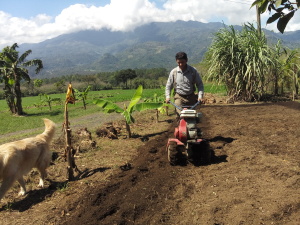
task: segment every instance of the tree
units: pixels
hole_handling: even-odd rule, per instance
[[[28,82],[30,82],[30,78],[27,67],[36,66],[35,71],[37,75],[43,67],[42,60],[36,59],[26,61],[27,56],[33,51],[28,50],[20,56],[18,51],[15,50],[18,48],[17,42],[10,47],[8,46],[2,50],[1,59],[3,62],[0,68],[2,79],[0,79],[4,82],[5,88],[5,97],[11,112],[18,115],[22,115],[24,114],[22,106],[21,82],[23,79]]]
[[[65,80],[64,79],[60,79],[60,80],[54,83],[54,85],[59,93],[63,92],[64,88],[65,90],[66,83],[65,85]]]
[[[132,115],[134,111],[141,111],[151,109],[156,109],[162,106],[164,104],[162,103],[156,103],[150,102],[138,103],[141,98],[143,90],[143,86],[139,86],[136,90],[136,91],[128,106],[124,105],[124,108],[119,107],[118,105],[109,101],[103,99],[99,99],[93,102],[95,104],[104,109],[106,113],[111,113],[113,112],[120,113],[124,116],[126,125],[126,129],[128,134],[128,137],[131,138],[131,133],[130,124],[135,122],[135,121]]]
[[[299,70],[299,52],[296,50],[288,50],[281,48],[280,43],[275,46],[275,48],[274,52],[276,61],[274,60],[276,67],[274,65],[273,76],[276,75],[276,77],[274,77],[274,94],[277,95],[279,94],[279,85],[281,85],[281,94],[284,94],[284,87],[288,88],[288,89],[293,91],[293,99],[295,94],[298,95],[298,91],[299,81],[297,75],[297,74]]]
[[[5,69],[7,68],[6,63],[4,60],[4,55],[1,53],[0,69],[1,73],[0,72],[1,78],[1,83],[4,83],[4,89],[3,87],[4,93],[4,97],[7,103],[9,108],[12,113],[15,113],[16,109],[15,105],[14,96],[13,91],[12,93],[13,80],[9,79],[9,75],[6,73],[9,72]]]
[[[81,76],[81,81],[85,82],[86,84],[87,82],[87,85],[95,84],[97,80],[97,77],[94,75],[83,75],[85,76]]]
[[[255,1],[254,1],[251,7],[256,6],[258,7],[258,10],[260,14],[264,14],[266,10],[268,10],[270,14],[272,11],[276,11],[275,12],[272,16],[271,15],[267,21],[267,25],[268,24],[272,23],[278,20],[277,25],[277,29],[282,33],[284,33],[285,28],[288,23],[300,6],[300,0],[288,1],[290,0],[257,0]]]
[[[129,79],[135,79],[133,78],[137,77],[135,70],[129,69],[125,69],[127,70],[121,70],[116,74],[115,79],[119,82],[123,82],[125,85],[126,90],[128,87],[127,83]]]
[[[270,68],[271,70],[271,80],[273,81],[274,85],[274,94],[277,95],[279,94],[279,82],[282,82],[283,77],[285,68],[284,69],[283,55],[287,54],[286,48],[285,50],[283,47],[280,41],[278,41],[278,42],[273,48],[273,52],[272,50],[273,57],[271,58],[274,58],[272,67]]]
[[[34,87],[37,87],[38,88],[42,86],[43,82],[43,80],[39,79],[34,79]]]

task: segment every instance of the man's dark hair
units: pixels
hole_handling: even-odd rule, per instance
[[[184,52],[179,52],[175,55],[175,59],[177,60],[179,59],[183,59],[187,60],[187,54]]]

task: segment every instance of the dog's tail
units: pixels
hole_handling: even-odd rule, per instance
[[[52,139],[54,135],[55,129],[56,126],[54,122],[48,119],[44,118],[43,121],[44,119],[45,126],[45,130],[42,134],[48,143],[49,142],[52,140]]]

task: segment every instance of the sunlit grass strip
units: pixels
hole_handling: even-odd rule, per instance
[[[18,131],[37,128],[41,127],[43,129],[44,125],[41,118],[48,118],[52,120],[58,124],[62,124],[64,120],[64,104],[60,104],[56,103],[52,105],[52,110],[50,111],[48,106],[45,106],[38,108],[33,105],[38,103],[42,97],[35,96],[33,97],[26,97],[22,98],[23,107],[25,112],[28,115],[19,117],[11,115],[9,111],[5,100],[0,100],[0,135]],[[101,111],[99,107],[93,104],[94,100],[99,98],[106,99],[112,102],[117,102],[130,101],[133,96],[135,92],[135,88],[131,90],[109,90],[93,91],[89,92],[87,100],[87,109],[84,111],[82,102],[77,102],[73,105],[70,105],[68,108],[70,115],[72,115],[72,119],[80,117],[87,115],[94,114]],[[155,93],[159,96],[164,96],[164,89],[144,89],[143,92],[142,98],[152,98]],[[214,85],[209,83],[205,84],[205,91],[212,93],[224,93],[226,89],[222,86]],[[65,94],[54,94],[50,96],[53,98],[61,98],[63,101],[65,98]]]
[[[12,116],[9,111],[5,100],[0,100],[0,135],[19,131],[28,129],[32,129],[45,126],[44,125],[41,118],[48,118],[59,124],[62,124],[64,119],[64,104],[60,104],[56,103],[52,105],[52,110],[50,111],[48,106],[43,106],[38,108],[33,105],[40,102],[40,98],[44,97],[34,96],[36,97],[26,97],[22,98],[23,107],[25,112],[28,115],[19,117],[17,116]],[[130,101],[135,92],[134,88],[133,90],[109,90],[90,92],[88,96],[87,103],[87,108],[85,111],[83,108],[83,104],[80,102],[76,102],[74,105],[70,105],[69,108],[70,115],[72,115],[72,119],[83,116],[96,113],[101,111],[100,108],[93,104],[93,101],[98,98],[107,99],[110,101],[115,102]],[[159,94],[163,94],[165,92],[161,89],[145,89],[143,93],[143,97],[152,97],[155,93]],[[57,98],[61,98],[63,101],[65,98],[65,94],[54,94],[50,97]]]
[[[204,81],[204,90],[205,88],[204,92],[206,93],[217,94],[225,95],[226,93],[226,86],[224,85],[218,85],[213,83],[209,83],[208,81],[208,83]]]

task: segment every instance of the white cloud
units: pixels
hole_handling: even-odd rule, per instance
[[[98,30],[103,28],[107,28],[113,31],[126,31],[133,30],[138,26],[152,22],[164,22],[180,20],[191,20],[203,22],[223,22],[226,24],[241,25],[247,22],[256,24],[256,15],[254,7],[250,11],[251,1],[245,1],[250,4],[243,4],[226,0],[219,0],[218,4],[214,4],[209,0],[156,0],[163,4],[159,8],[152,0],[111,0],[109,4],[99,7],[89,5],[79,4],[72,5],[62,10],[60,14],[54,18],[43,14],[38,15],[30,19],[26,19],[14,17],[0,10],[0,47],[17,43],[33,43],[40,42],[46,39],[52,38],[62,34],[88,29]],[[287,26],[286,31],[300,29],[300,16],[297,11],[295,15]],[[264,14],[262,17],[262,27],[277,31],[276,24],[265,26],[265,22],[269,14]]]
[[[15,42],[34,42],[40,40],[45,39],[45,36],[40,34],[40,29],[43,24],[48,23],[50,19],[50,18],[45,15],[39,15],[29,20],[21,18],[13,17],[10,15],[4,12],[0,11],[0,34],[1,38],[0,41],[0,45],[3,45],[12,44]]]

